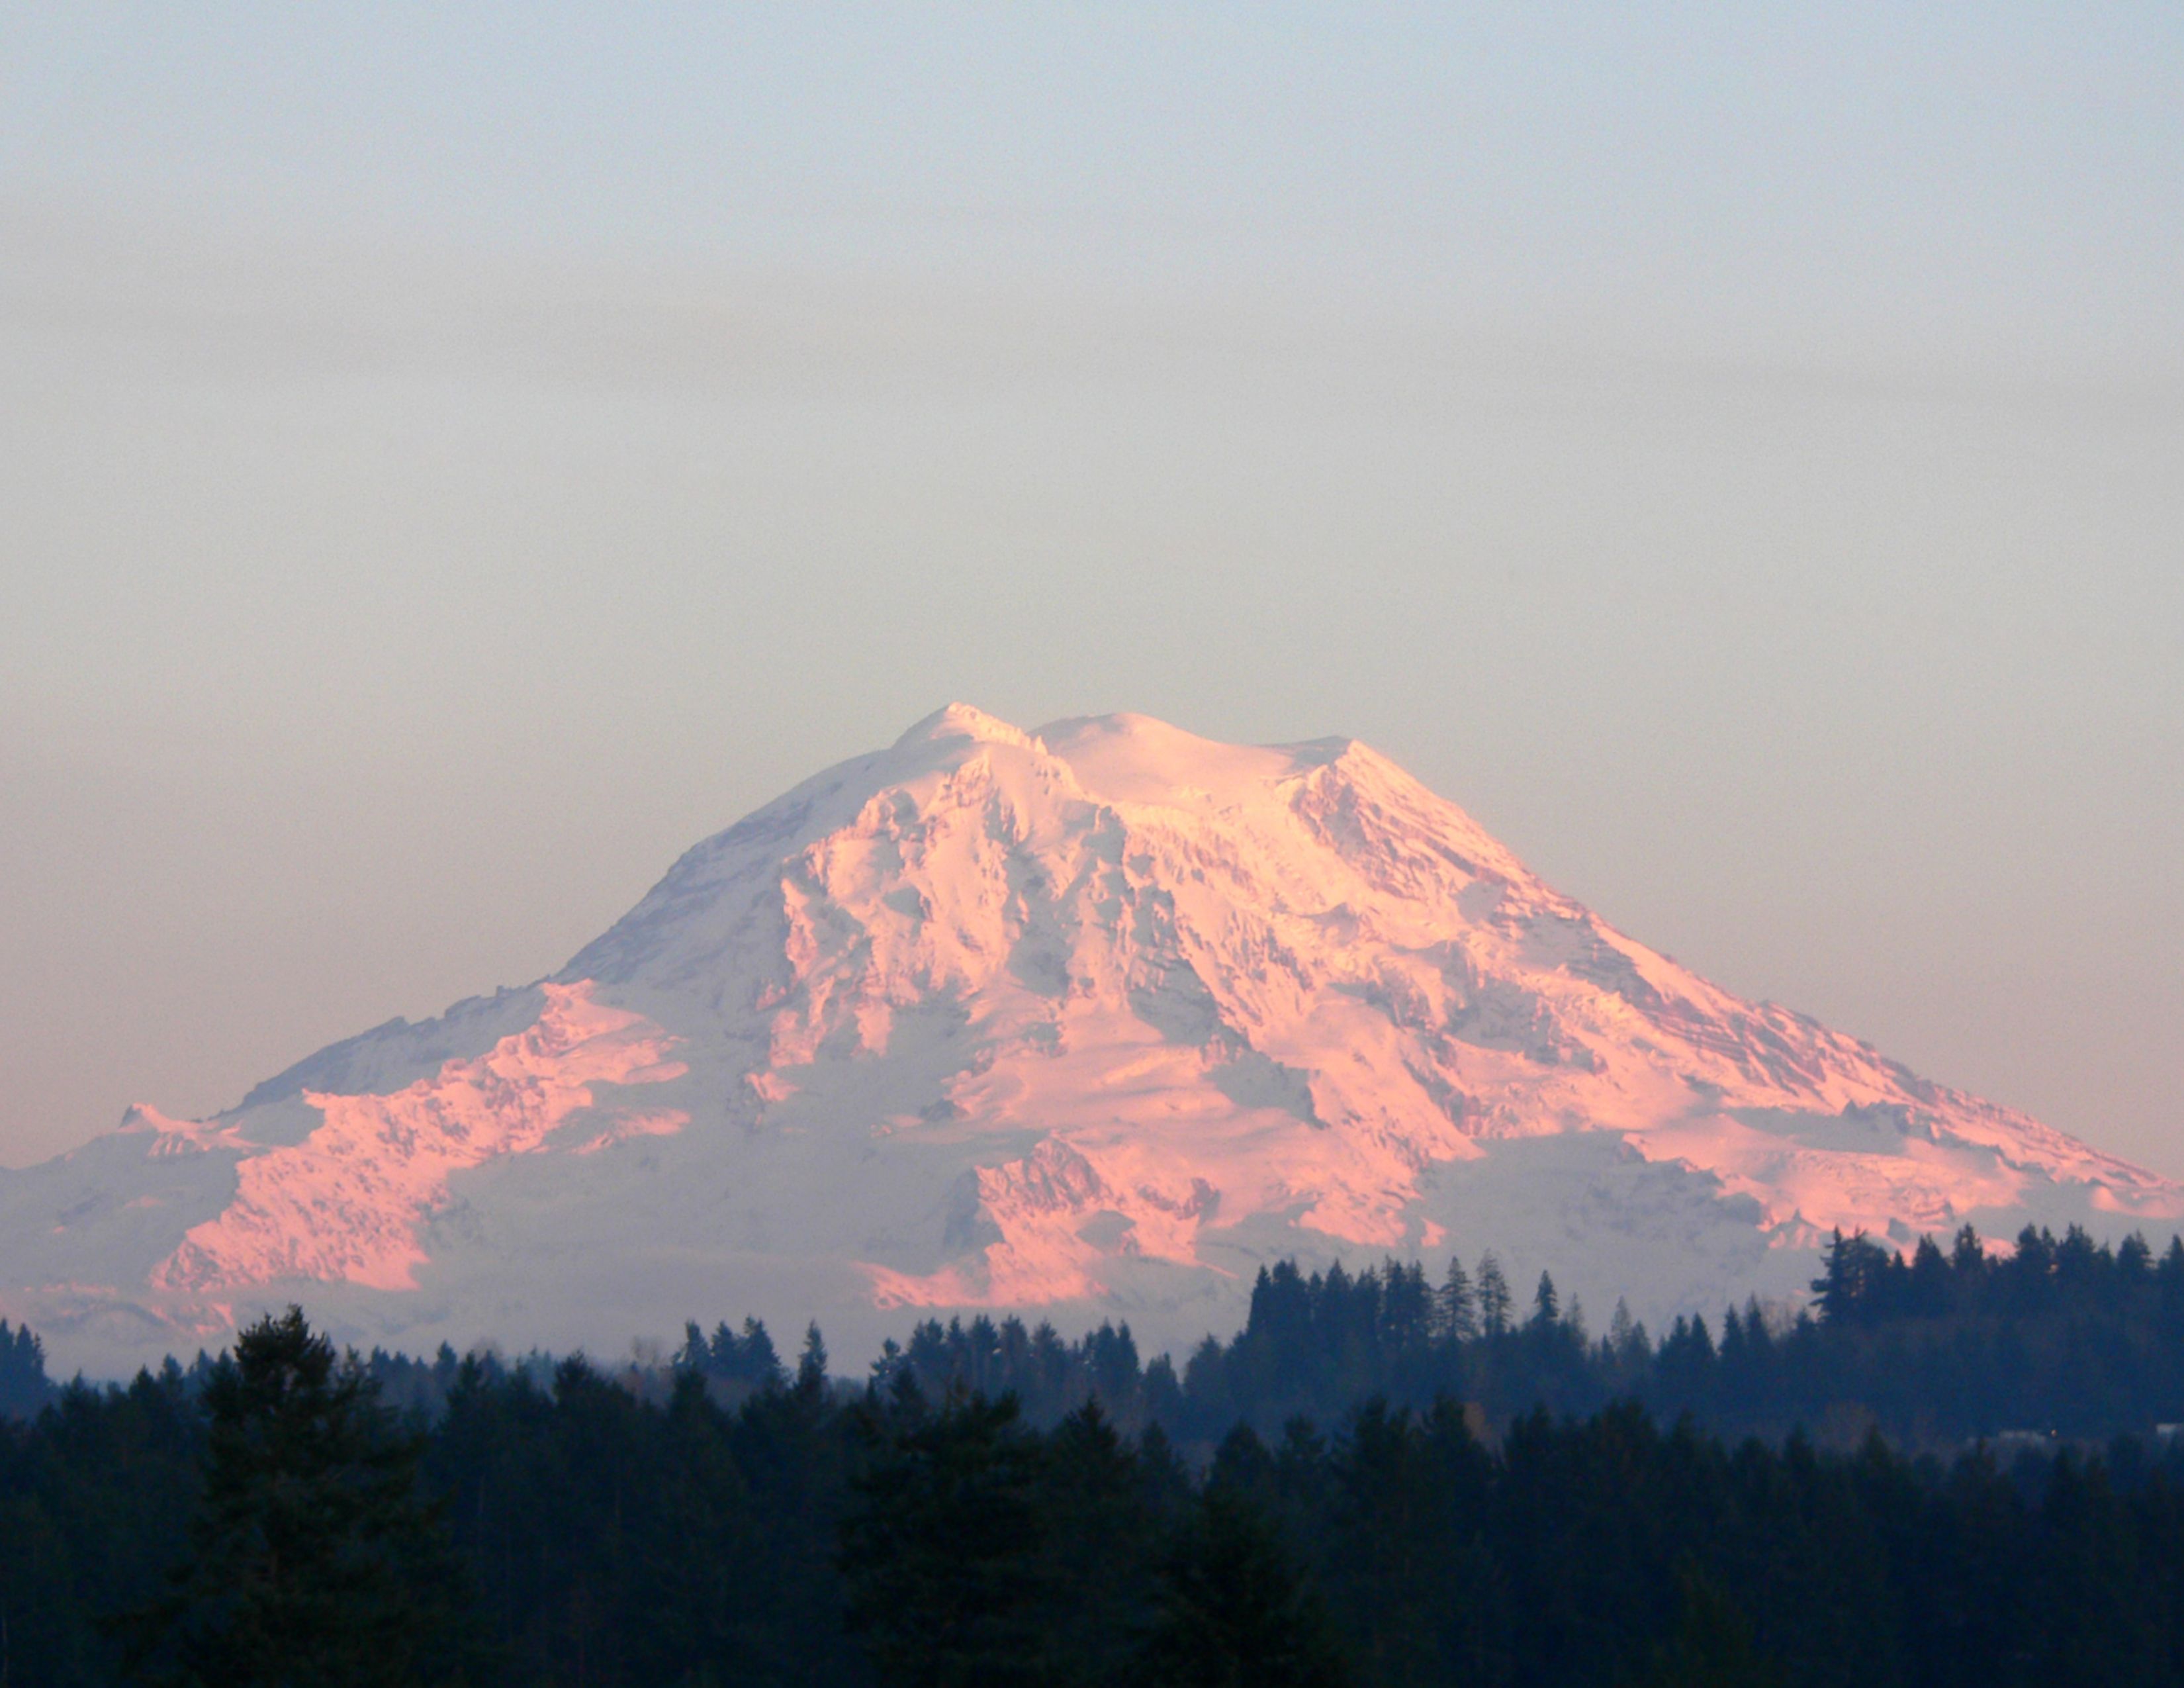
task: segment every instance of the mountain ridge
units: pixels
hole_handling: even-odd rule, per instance
[[[2184,1214],[2184,1190],[2014,1111],[1930,1081],[1801,1014],[1736,998],[1549,888],[1464,811],[1357,739],[1225,746],[1139,715],[1067,718],[1029,733],[960,703],[927,716],[886,748],[828,768],[686,851],[632,908],[547,980],[328,1046],[205,1123],[132,1110],[122,1129],[43,1167],[0,1176],[0,1303],[94,1348],[158,1330],[216,1332],[265,1298],[301,1294],[372,1335],[580,1340],[603,1329],[670,1329],[694,1308],[764,1303],[866,1329],[901,1307],[1066,1309],[1119,1314],[1182,1339],[1234,1305],[1256,1262],[1494,1245],[1514,1262],[1552,1254],[1604,1292],[1616,1257],[1657,1312],[1751,1287],[1788,1292],[1832,1228],[1892,1238],[2024,1217],[2115,1227]]]

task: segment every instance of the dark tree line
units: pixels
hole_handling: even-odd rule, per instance
[[[0,1319],[0,1418],[31,1416],[47,1402],[53,1391],[46,1374],[42,1342],[27,1328],[12,1329],[7,1321]]]
[[[2184,1240],[2159,1256],[2136,1234],[2112,1250],[2074,1226],[2061,1238],[2027,1227],[2008,1255],[1993,1255],[1968,1227],[1944,1251],[1930,1238],[1903,1254],[1860,1235],[1833,1238],[1806,1308],[1726,1307],[1716,1319],[1678,1317],[1657,1340],[1620,1306],[1596,1335],[1544,1273],[1525,1299],[1514,1295],[1491,1252],[1470,1268],[1454,1257],[1437,1284],[1414,1262],[1306,1274],[1291,1261],[1260,1271],[1244,1328],[1225,1343],[1210,1334],[1178,1366],[1166,1355],[1143,1357],[1128,1325],[1104,1324],[1071,1342],[1048,1323],[988,1317],[919,1323],[905,1343],[886,1342],[869,1375],[883,1391],[905,1377],[932,1399],[956,1390],[1017,1399],[1028,1422],[1045,1428],[1094,1398],[1127,1431],[1156,1423],[1176,1443],[1203,1452],[1240,1419],[1268,1435],[1300,1414],[1329,1423],[1372,1396],[1422,1409],[1442,1396],[1465,1401],[1497,1424],[1537,1405],[1571,1415],[1635,1398],[1667,1420],[1687,1413],[1723,1434],[1781,1439],[1799,1426],[1830,1442],[1855,1442],[1870,1427],[1910,1447],[1945,1452],[2013,1432],[2094,1441],[2184,1422]],[[722,1406],[788,1382],[791,1373],[762,1321],[704,1329],[694,1322],[666,1367],[618,1368],[614,1380],[641,1398],[664,1402],[678,1377],[695,1376]],[[374,1351],[362,1363],[389,1407],[434,1418],[444,1411],[465,1362],[445,1345],[428,1360]],[[28,1415],[55,1397],[36,1335],[0,1323],[0,1417]],[[559,1362],[536,1351],[513,1361],[478,1357],[488,1379],[518,1375],[548,1387]],[[204,1388],[217,1363],[203,1353],[161,1374],[192,1397]],[[827,1371],[824,1342],[811,1328],[794,1369]]]
[[[922,1323],[854,1384],[834,1377],[816,1327],[790,1365],[760,1322],[691,1328],[670,1362],[601,1369],[580,1357],[337,1356],[295,1315],[254,1328],[232,1353],[166,1364],[125,1386],[50,1385],[35,1336],[0,1327],[0,1380],[20,1418],[0,1422],[0,1683],[190,1682],[1320,1684],[2121,1683],[2184,1680],[2184,1450],[2149,1432],[2184,1417],[2184,1245],[2106,1246],[2031,1231],[1999,1258],[1969,1234],[1899,1256],[1860,1236],[1833,1240],[1809,1309],[1676,1320],[1658,1343],[1620,1312],[1596,1337],[1545,1273],[1521,1301],[1491,1256],[1431,1281],[1417,1264],[1262,1273],[1244,1329],[1173,1365],[1110,1325],[1074,1340],[1012,1319]],[[1992,1446],[1975,1439],[2023,1428],[2063,1432]]]
[[[363,1361],[343,1362],[294,1315],[254,1328],[193,1396],[179,1367],[106,1391],[76,1389],[0,1440],[0,1669],[8,1683],[722,1685],[1255,1685],[1255,1688],[1559,1688],[1602,1684],[2010,1685],[2175,1683],[2184,1672],[2184,1463],[2126,1440],[2095,1454],[1911,1460],[1875,1436],[1853,1452],[1823,1452],[1804,1436],[1733,1445],[1685,1421],[1666,1429],[1635,1401],[1576,1418],[1533,1410],[1495,1436],[1448,1397],[1417,1412],[1374,1397],[1323,1425],[1299,1417],[1269,1435],[1238,1423],[1195,1466],[1154,1420],[1130,1434],[1091,1399],[1040,1429],[1010,1396],[928,1395],[906,1368],[854,1390],[805,1363],[724,1403],[706,1376],[685,1367],[660,1397],[571,1359],[548,1375],[460,1360],[438,1420],[391,1413]]]
[[[2061,1240],[2028,1228],[2008,1256],[1993,1256],[1968,1228],[1945,1254],[1929,1239],[1905,1257],[1862,1236],[1833,1239],[1808,1308],[1727,1307],[1717,1319],[1678,1318],[1657,1340],[1620,1307],[1596,1335],[1545,1273],[1520,1301],[1490,1252],[1470,1269],[1455,1258],[1437,1284],[1414,1262],[1308,1274],[1286,1261],[1259,1273],[1245,1327],[1226,1343],[1208,1335],[1178,1369],[1165,1355],[1142,1364],[1128,1327],[1100,1329],[1073,1343],[1015,1318],[922,1323],[904,1346],[890,1342],[872,1370],[882,1382],[906,1374],[930,1396],[959,1386],[992,1396],[1014,1393],[1034,1423],[1047,1425],[1094,1396],[1127,1429],[1155,1423],[1183,1446],[1209,1446],[1239,1419],[1268,1435],[1299,1414],[1326,1423],[1374,1395],[1421,1410],[1442,1396],[1471,1402],[1493,1423],[1542,1404],[1559,1413],[1588,1413],[1634,1398],[1669,1420],[1686,1413],[1726,1434],[1780,1440],[1798,1426],[1825,1440],[1853,1444],[1876,1426],[1903,1444],[1944,1452],[2013,1431],[2094,1440],[2184,1422],[2184,1243],[2174,1240],[2158,1262],[2142,1237],[2112,1250],[2072,1227]]]

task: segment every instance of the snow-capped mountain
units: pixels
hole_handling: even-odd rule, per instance
[[[1969,1223],[2006,1237],[2029,1218],[2115,1232],[2184,1215],[2184,1190],[2011,1111],[1922,1080],[1864,1045],[1778,1006],[1745,1003],[1632,940],[1544,884],[1461,811],[1356,741],[1230,747],[1130,715],[1062,721],[1029,733],[959,705],[922,721],[888,749],[832,768],[688,852],[631,912],[550,979],[329,1047],[204,1122],[133,1108],[117,1130],[42,1166],[0,1175],[0,1310],[31,1320],[71,1363],[112,1364],[220,1334],[262,1305],[297,1298],[356,1340],[608,1345],[728,1314],[820,1319],[846,1356],[923,1308],[1041,1310],[1061,1323],[1121,1316],[1156,1343],[1184,1342],[1236,1319],[1259,1262],[1497,1252],[1518,1273],[1548,1267],[1601,1312],[1621,1292],[1645,1315],[1797,1288],[1831,1227],[1904,1240]]]

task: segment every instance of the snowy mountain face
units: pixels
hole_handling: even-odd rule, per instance
[[[889,749],[833,768],[688,853],[638,906],[550,980],[333,1045],[205,1122],[133,1108],[119,1129],[48,1164],[0,1176],[0,1311],[32,1321],[68,1362],[112,1366],[221,1334],[262,1306],[296,1298],[357,1341],[593,1345],[749,1312],[792,1324],[816,1313],[844,1355],[901,1328],[908,1309],[1012,1308],[1070,1322],[1123,1317],[1156,1344],[1184,1343],[1237,1319],[1259,1262],[1497,1252],[1518,1273],[1549,1267],[1602,1312],[1622,1293],[1644,1317],[1799,1288],[1832,1227],[1906,1240],[1969,1223],[2005,1238],[2029,1219],[2114,1233],[2184,1215],[2184,1191],[2007,1109],[1935,1085],[1796,1013],[1730,997],[1546,888],[1462,811],[1357,742],[1236,748],[1128,715],[1060,722],[1029,734],[960,705],[922,721]]]

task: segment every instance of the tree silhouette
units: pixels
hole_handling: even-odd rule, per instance
[[[175,1571],[168,1596],[126,1621],[131,1669],[151,1681],[235,1688],[374,1688],[448,1680],[458,1674],[454,1614],[461,1589],[439,1518],[417,1492],[421,1441],[397,1433],[354,1355],[337,1366],[332,1345],[292,1306],[241,1332],[233,1355],[214,1368],[203,1393],[209,1419],[200,1501],[189,1527],[190,1557]]]
[[[1480,1327],[1485,1335],[1498,1336],[1508,1329],[1512,1295],[1498,1261],[1490,1251],[1482,1256],[1477,1275],[1477,1292]]]
[[[1146,1688],[1339,1688],[1345,1680],[1339,1651],[1323,1606],[1304,1586],[1272,1523],[1236,1490],[1217,1480],[1209,1485],[1162,1563],[1158,1616],[1139,1654],[1136,1680]]]
[[[889,1423],[872,1424],[871,1462],[853,1484],[862,1505],[844,1522],[840,1568],[846,1580],[847,1622],[885,1680],[930,1688],[962,1688],[1041,1681],[1039,1606],[1046,1529],[1039,1506],[1039,1453],[1022,1430],[1015,1399],[957,1398],[930,1414],[906,1379]]]

